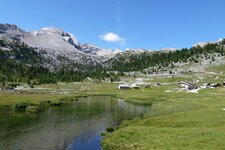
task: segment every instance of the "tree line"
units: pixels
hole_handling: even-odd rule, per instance
[[[189,48],[189,49],[185,48],[178,50],[166,52],[162,51],[152,52],[145,52],[137,54],[135,53],[128,56],[127,55],[117,54],[117,56],[111,59],[107,62],[106,63],[110,64],[110,70],[125,71],[125,72],[130,71],[139,71],[149,67],[153,67],[157,66],[166,67],[174,63],[181,62],[191,62],[198,63],[199,56],[200,57],[205,57],[205,59],[209,59],[210,58],[210,54],[217,54],[220,56],[224,56],[225,52],[224,46],[225,42],[225,40],[224,40],[220,43],[209,43],[202,47],[201,46],[197,46]],[[213,61],[214,57],[211,57],[212,61]]]
[[[110,78],[112,82],[113,81],[117,80],[119,75],[120,76],[124,75],[124,72],[133,71],[138,71],[142,70],[146,68],[158,66],[161,67],[167,67],[173,63],[182,62],[191,62],[198,63],[199,57],[205,57],[205,59],[210,59],[214,60],[215,58],[210,56],[210,54],[217,54],[224,57],[225,51],[224,47],[225,39],[219,43],[209,43],[202,47],[198,46],[192,47],[188,49],[184,48],[180,50],[165,52],[163,51],[136,53],[128,55],[118,54],[114,57],[105,62],[105,66],[109,66],[110,67],[94,66],[96,67],[78,64],[73,64],[68,69],[64,69],[68,67],[62,67],[56,70],[52,70],[42,64],[46,63],[46,59],[40,54],[36,52],[34,48],[30,47],[24,43],[14,41],[10,42],[0,39],[0,82],[5,82],[9,81],[16,82],[24,82],[37,84],[63,82],[68,82],[81,81],[88,77],[100,79]]]

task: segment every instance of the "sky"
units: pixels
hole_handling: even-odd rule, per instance
[[[15,24],[28,31],[40,29],[44,27],[54,27],[62,29],[67,32],[72,33],[77,37],[79,42],[83,44],[86,43],[95,45],[101,48],[112,49],[118,48],[123,50],[128,49],[136,49],[143,48],[153,50],[167,48],[188,48],[199,42],[214,41],[225,37],[225,0],[0,0],[0,23],[6,23]]]

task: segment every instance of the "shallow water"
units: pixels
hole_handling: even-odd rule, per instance
[[[101,149],[100,143],[102,138],[100,134],[108,127],[114,127],[124,120],[142,116],[146,113],[150,111],[150,107],[131,104],[121,100],[108,96],[98,96],[94,97],[82,98],[77,101],[66,103],[62,106],[58,107],[53,107],[45,106],[44,111],[37,114],[20,113],[15,114],[10,108],[0,108],[0,149],[3,150],[70,150],[97,150]]]

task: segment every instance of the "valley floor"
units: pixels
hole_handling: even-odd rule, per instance
[[[44,100],[62,99],[64,97],[72,96],[74,97],[94,95],[102,95],[109,94],[138,104],[147,105],[151,104],[151,111],[142,118],[136,118],[123,122],[114,132],[105,134],[102,144],[103,149],[110,150],[138,149],[142,150],[157,149],[225,149],[225,119],[225,89],[224,87],[212,89],[204,89],[198,92],[200,93],[176,92],[164,92],[179,87],[178,82],[183,79],[177,78],[171,79],[157,79],[171,84],[160,86],[154,86],[150,88],[141,87],[141,89],[119,90],[116,88],[118,83],[94,83],[89,82],[79,83],[65,83],[54,85],[47,85],[35,86],[35,88],[44,89],[41,93],[26,93],[22,94],[14,93],[0,93],[0,106],[11,105],[16,103],[25,101],[26,102],[39,103]],[[58,94],[61,89],[68,92],[67,94]],[[54,89],[53,94],[52,92],[45,89]]]
[[[225,89],[207,89],[197,94],[191,93],[165,93],[165,88],[155,88],[140,92],[144,101],[153,101],[151,112],[142,118],[136,118],[130,121],[124,122],[115,132],[107,134],[103,142],[103,149],[145,149],[147,150],[152,149],[225,149],[224,139],[225,141],[225,123],[224,119],[225,115],[225,100],[224,95]],[[132,95],[133,92],[129,93]]]

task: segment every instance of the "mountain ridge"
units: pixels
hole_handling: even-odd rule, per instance
[[[27,76],[25,75],[21,76],[21,71],[17,68],[20,68],[30,74],[29,71],[38,70],[41,68],[45,70],[44,75],[49,74],[49,79],[56,81],[58,79],[64,81],[74,81],[83,79],[87,77],[106,78],[104,77],[116,78],[116,76],[121,75],[125,72],[143,72],[147,74],[158,74],[159,72],[166,71],[172,74],[181,66],[186,65],[200,64],[204,63],[205,65],[213,63],[218,58],[223,61],[225,54],[225,39],[214,42],[208,42],[203,45],[197,45],[190,48],[176,49],[164,49],[156,51],[152,51],[144,49],[133,50],[131,49],[124,51],[117,49],[113,51],[111,50],[101,49],[93,45],[84,44],[80,44],[75,36],[62,30],[55,28],[43,28],[40,30],[32,31],[28,32],[21,29],[15,25],[5,24],[0,24],[0,61],[5,64],[5,66],[1,66],[0,71],[5,79],[7,77],[4,70],[8,70],[10,72],[7,67],[14,66],[14,69],[17,69],[14,76],[20,76],[24,81]],[[30,79],[37,78],[40,80],[36,73]]]
[[[43,28],[40,30],[32,31],[28,32],[19,28],[19,27],[15,25],[5,24],[0,24],[0,36],[10,41],[14,40],[20,42],[24,43],[31,47],[35,48],[35,51],[42,54],[46,59],[51,60],[51,64],[50,67],[53,68],[58,68],[66,66],[71,66],[71,64],[81,65],[100,66],[98,65],[103,66],[103,65],[100,59],[88,53],[85,53],[85,51],[86,50],[82,49],[82,46],[78,41],[75,36],[60,29],[54,28]]]

